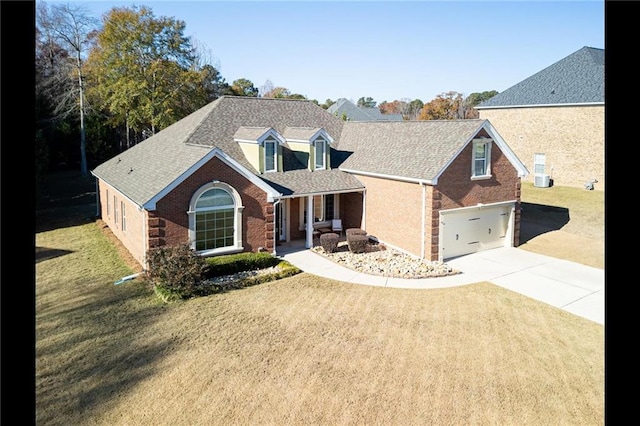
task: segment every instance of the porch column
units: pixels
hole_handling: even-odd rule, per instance
[[[305,248],[313,248],[313,214],[314,216],[313,207],[313,196],[307,196],[306,221],[306,239]]]

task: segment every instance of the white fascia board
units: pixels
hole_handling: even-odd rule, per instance
[[[488,120],[485,120],[482,126],[492,138],[495,143],[496,143],[518,172],[518,176],[522,178],[528,176],[529,172],[525,165],[523,164],[517,156],[510,148],[503,138],[499,134],[493,126]]]
[[[315,133],[310,139],[312,141],[316,139],[320,136],[324,136],[322,137],[330,144],[334,143],[334,139],[328,134],[324,128],[320,128],[320,130]]]
[[[550,104],[542,104],[520,105],[492,106],[485,106],[483,107],[477,106],[474,108],[480,110],[499,109],[522,108],[554,107],[582,106],[604,106],[606,102],[587,102],[585,103],[572,103]]]
[[[447,162],[437,174],[433,181],[433,185],[437,185],[437,180],[467,146],[468,144],[472,142],[479,131],[483,129],[488,133],[491,138],[498,146],[516,169],[519,177],[526,177],[529,173],[527,169],[514,153],[508,146],[502,137],[497,132],[488,120],[483,120],[483,123],[479,126],[459,149]]]
[[[258,141],[256,140],[252,140],[244,139],[234,138],[234,141],[240,143],[240,142],[245,143],[258,144]]]
[[[278,133],[275,129],[271,128],[269,130],[265,132],[262,136],[259,137],[257,141],[259,144],[263,144],[264,140],[271,136],[275,139],[277,140],[280,145],[284,144],[286,142],[283,136]]]
[[[252,183],[264,191],[267,195],[267,200],[272,203],[280,194],[250,171],[231,157],[218,148],[214,148],[167,186],[142,206],[147,210],[152,211],[156,209],[156,203],[174,189],[178,186],[210,160],[216,157],[240,174]]]
[[[372,177],[384,179],[395,180],[407,182],[414,183],[429,185],[435,185],[438,183],[434,180],[429,180],[414,178],[400,176],[369,172],[362,171],[350,169],[339,168],[339,170],[352,174]]]
[[[234,142],[239,142],[257,144],[263,145],[262,144],[267,137],[272,136],[278,141],[281,145],[285,143],[285,139],[273,128],[269,128],[268,130],[264,132],[261,136],[256,139],[246,139],[234,138]]]
[[[484,123],[479,125],[477,129],[472,132],[470,137],[465,141],[454,154],[445,164],[436,175],[433,181],[433,185],[437,185],[438,179],[460,154],[475,137],[479,131],[483,128]],[[492,136],[491,132],[488,133]]]
[[[324,191],[318,192],[302,193],[298,193],[290,195],[284,196],[279,196],[278,199],[290,199],[310,196],[323,195],[338,194],[358,192],[364,192],[367,188],[360,188],[356,189],[352,189],[335,191]]]

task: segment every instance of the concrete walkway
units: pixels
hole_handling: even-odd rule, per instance
[[[288,251],[282,250],[278,255],[306,272],[332,279],[352,283],[387,287],[413,289],[444,288],[488,281],[505,288],[546,303],[597,323],[604,325],[604,289],[605,276],[603,270],[514,248],[499,248],[450,259],[446,263],[463,273],[454,276],[422,279],[412,279],[390,278],[363,274],[344,267],[310,250],[302,248],[293,248]]]

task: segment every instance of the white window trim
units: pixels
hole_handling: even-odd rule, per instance
[[[299,223],[298,230],[305,230],[304,214],[306,207],[306,197],[301,197],[299,205]],[[322,196],[323,211],[324,209],[324,197],[328,195],[333,195],[334,199],[333,217],[337,219],[339,216],[339,203],[340,197],[336,194],[330,193],[332,194],[316,194],[312,197],[318,196]],[[324,220],[326,221],[313,222],[314,229],[319,228],[330,227],[332,224],[332,220]],[[315,210],[315,204],[314,207]]]
[[[278,171],[278,166],[279,162],[278,155],[278,145],[277,140],[273,139],[274,140],[265,139],[263,143],[263,159],[264,171],[265,173],[276,172]],[[274,147],[274,152],[273,169],[267,169],[267,143],[273,143]]]
[[[534,175],[542,175],[546,174],[546,154],[544,153],[534,153],[533,168]],[[540,164],[543,168],[543,172],[537,172],[536,170],[536,166]],[[536,160],[540,159],[543,161],[538,161]]]
[[[202,186],[194,193],[190,201],[188,214],[189,220],[189,237],[190,247],[195,250],[196,246],[195,220],[196,214],[195,206],[198,200],[203,193],[209,190],[216,188],[224,190],[230,194],[234,201],[235,210],[234,219],[234,244],[230,246],[207,250],[195,251],[202,256],[209,256],[223,254],[228,254],[240,252],[244,250],[242,243],[242,212],[244,208],[242,204],[242,200],[238,192],[231,186],[225,183],[217,181],[213,181]]]
[[[492,139],[488,138],[481,138],[479,139],[474,139],[473,142],[472,156],[471,167],[471,180],[480,180],[489,179],[492,177],[491,170],[491,153]],[[480,145],[486,145],[486,150],[485,161],[486,165],[485,170],[485,174],[481,175],[475,175],[476,147]]]
[[[113,196],[114,212],[114,224],[117,225],[118,223],[118,213],[117,200],[115,195]]]
[[[121,227],[122,231],[126,231],[126,206],[123,200],[120,202],[121,214]]]
[[[318,137],[313,141],[314,157],[314,170],[326,170],[327,168],[326,161],[327,163],[327,149],[328,143],[324,138]],[[322,165],[318,168],[318,144],[322,144],[323,146]]]

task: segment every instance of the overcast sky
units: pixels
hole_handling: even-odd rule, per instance
[[[531,1],[355,1],[241,1],[227,2],[212,0],[190,1],[70,1],[85,5],[93,16],[100,17],[114,6],[146,5],[152,9],[156,17],[167,16],[186,22],[185,34],[210,51],[217,67],[227,82],[246,77],[259,89],[267,81],[323,103],[327,99],[371,97],[378,102],[409,98],[428,102],[443,92],[454,91],[464,94],[494,90],[501,92],[585,46],[604,48],[604,1],[591,0]]]

